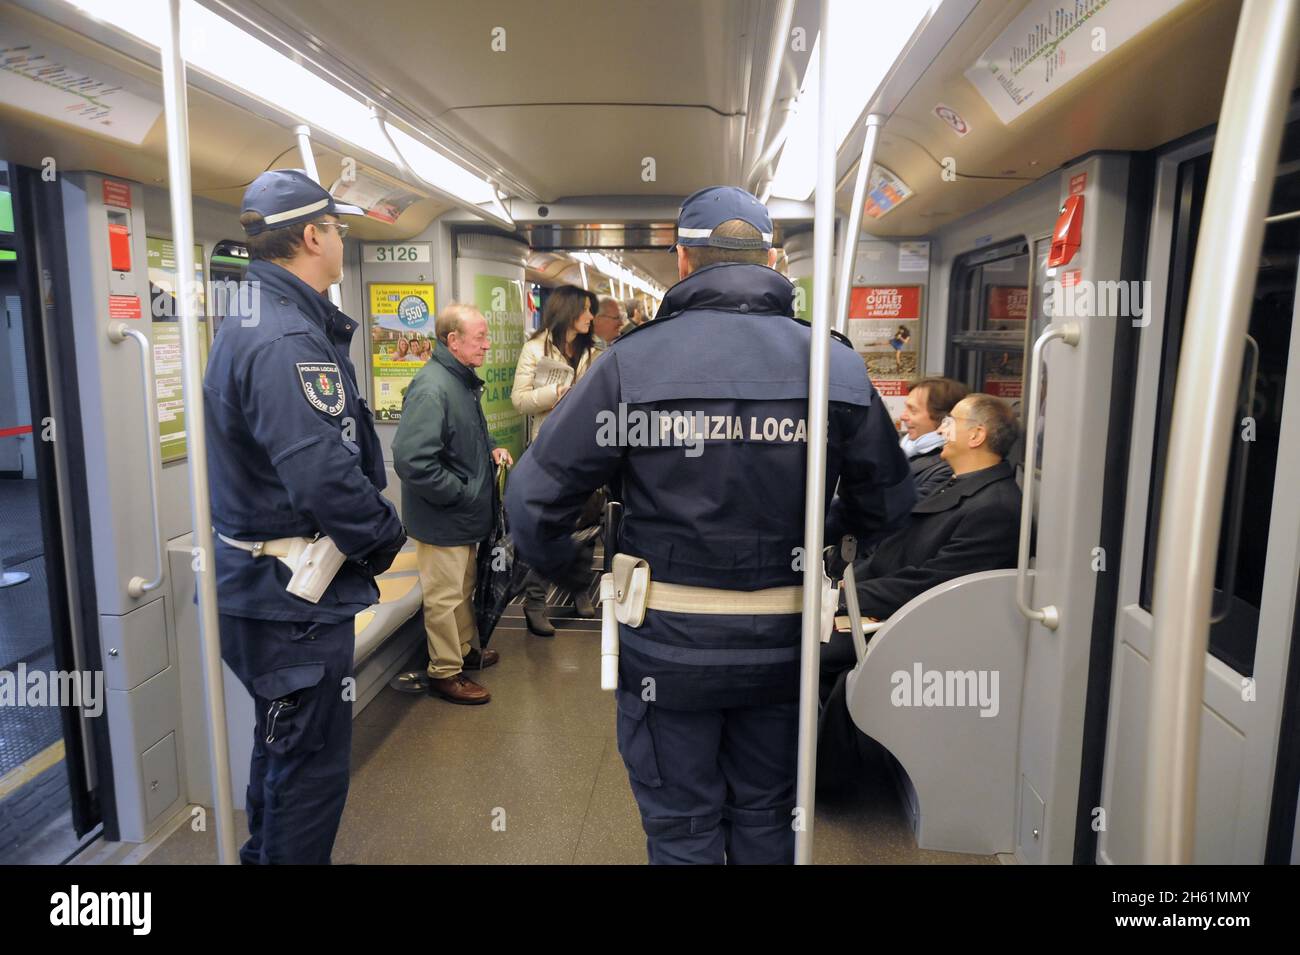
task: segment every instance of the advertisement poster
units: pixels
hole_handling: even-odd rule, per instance
[[[474,280],[474,303],[487,318],[491,346],[484,364],[477,371],[485,383],[482,399],[484,412],[495,447],[506,447],[517,462],[524,450],[525,424],[523,416],[513,408],[511,397],[515,371],[525,337],[522,281],[489,274],[477,274]]]
[[[184,459],[187,454],[187,436],[185,422],[181,336],[175,296],[176,290],[176,266],[174,245],[171,240],[157,237],[146,237],[146,258],[150,288],[155,390],[162,464]],[[199,285],[199,306],[201,315],[205,313],[205,298],[203,288],[203,248],[197,244],[194,249],[195,278]],[[200,319],[201,332],[199,336],[200,368],[206,369],[208,340],[206,319]]]
[[[848,333],[853,346],[863,358],[873,385],[884,400],[892,418],[897,422],[903,410],[908,382],[919,375],[921,296],[921,286],[856,286],[850,291]]]
[[[387,223],[395,223],[403,212],[412,205],[426,197],[366,172],[358,172],[352,181],[346,182],[341,180],[335,183],[331,190],[332,195],[340,201],[356,205],[364,209],[368,217]]]
[[[1028,289],[1023,286],[992,285],[987,287],[986,328],[991,331],[1014,332],[1018,345],[1022,342],[1028,308]],[[1023,372],[1023,348],[1018,347],[999,353],[989,353],[984,360],[984,379],[982,387],[983,392],[1008,400],[1015,406],[1021,397]]]
[[[373,378],[373,412],[377,421],[393,423],[400,421],[402,404],[406,388],[419,370],[432,355],[435,347],[434,319],[436,312],[435,284],[429,283],[368,283],[368,306],[371,323],[371,363]]]
[[[899,178],[884,166],[873,165],[871,180],[868,189],[868,196],[864,210],[868,216],[879,219],[912,195],[912,190]]]

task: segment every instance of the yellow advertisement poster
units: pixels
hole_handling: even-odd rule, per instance
[[[431,283],[368,283],[368,300],[371,323],[371,360],[373,379],[373,411],[377,420],[383,422],[400,421],[402,403],[406,388],[419,370],[432,355],[435,347],[434,318],[436,311],[435,285]]]

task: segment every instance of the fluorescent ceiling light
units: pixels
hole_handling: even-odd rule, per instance
[[[586,265],[596,269],[610,280],[611,294],[613,293],[613,280],[621,281],[625,286],[629,286],[655,298],[661,298],[665,290],[656,283],[649,281],[600,252],[571,252],[570,256],[578,262],[585,272]]]
[[[492,202],[496,195],[491,184],[405,132],[391,123],[384,123],[402,157],[412,172],[439,190],[464,199],[478,205]]]
[[[831,122],[837,151],[852,132],[853,125],[870,102],[916,28],[939,0],[891,0],[888,16],[880,16],[879,5],[853,0],[831,0],[829,29],[833,36],[829,69],[833,93]],[[787,127],[787,135],[771,186],[772,196],[804,201],[810,198],[816,186],[817,131],[820,58],[825,49],[820,32],[814,42],[802,85]]]
[[[186,64],[348,144],[400,167],[401,163],[387,137],[380,131],[368,104],[302,66],[229,21],[191,0],[183,0],[181,7],[181,42]],[[462,201],[476,206],[494,201],[496,193],[489,182],[389,123],[386,127],[412,172],[436,189]],[[166,19],[162,0],[70,0],[75,7],[156,47],[161,47]]]

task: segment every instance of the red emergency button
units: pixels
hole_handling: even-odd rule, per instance
[[[1071,195],[1065,201],[1061,209],[1053,234],[1052,242],[1047,264],[1049,268],[1060,267],[1070,262],[1080,247],[1082,234],[1084,195]]]
[[[124,272],[129,272],[131,268],[130,233],[125,225],[109,222],[108,229],[110,256],[110,266],[113,271]]]

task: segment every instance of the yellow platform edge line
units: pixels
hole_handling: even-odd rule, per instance
[[[3,799],[65,758],[65,746],[63,738],[59,740],[0,778],[0,799]]]

